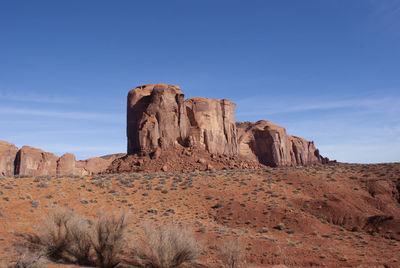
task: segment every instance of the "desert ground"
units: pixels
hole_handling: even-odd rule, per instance
[[[344,164],[289,168],[269,168],[250,170],[231,169],[214,171],[138,173],[122,174],[107,174],[91,176],[0,177],[0,264],[9,265],[17,256],[16,247],[24,234],[35,233],[43,226],[43,218],[53,210],[62,207],[71,209],[78,214],[95,219],[100,211],[107,213],[126,211],[130,216],[127,238],[120,267],[128,267],[129,260],[133,258],[130,248],[134,246],[144,223],[171,224],[190,229],[203,250],[196,263],[204,267],[222,267],[219,250],[221,246],[232,241],[240,241],[246,267],[308,267],[312,266],[333,267],[400,267],[400,163],[385,164]],[[75,267],[71,264],[57,263],[43,259],[42,267]]]

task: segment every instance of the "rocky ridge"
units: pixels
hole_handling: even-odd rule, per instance
[[[91,175],[105,172],[111,162],[122,155],[113,155],[105,157],[96,157],[85,160],[76,161],[75,156],[69,153],[65,154],[60,157],[40,149],[28,146],[24,146],[19,150],[15,145],[4,141],[0,141],[0,175],[8,177],[13,175],[34,177],[32,176],[47,175]]]
[[[275,167],[280,166],[303,166],[329,163],[329,159],[321,156],[314,143],[299,137],[288,135],[286,129],[268,121],[248,122],[236,122],[234,112],[236,104],[226,99],[220,100],[197,97],[184,100],[184,95],[178,86],[162,84],[151,84],[140,86],[131,90],[128,95],[127,120],[128,155],[137,155],[144,156],[148,155],[152,158],[157,158],[165,151],[180,151],[184,149],[191,149],[202,150],[210,154],[223,155],[227,157],[233,156],[244,159],[256,161],[264,165]],[[116,162],[114,166],[119,166]]]
[[[329,159],[321,156],[318,149],[315,147],[314,143],[299,137],[288,135],[285,128],[279,126],[269,121],[261,120],[255,123],[249,122],[240,122],[236,123],[238,129],[239,149],[239,153],[247,158],[256,160],[265,165],[274,167],[279,166],[305,166],[319,164],[325,164],[329,162]]]
[[[163,84],[149,84],[134,88],[128,93],[127,102],[127,155],[112,155],[105,157],[96,157],[85,160],[76,161],[74,154],[66,154],[60,157],[33,147],[24,146],[20,149],[7,142],[0,141],[0,176],[7,176],[17,175],[24,176],[53,175],[89,175],[108,172],[106,173],[165,171],[177,171],[184,172],[196,170],[231,169],[254,169],[265,166],[277,167],[290,166],[306,166],[330,163],[329,159],[321,156],[314,143],[299,137],[288,135],[286,129],[268,121],[248,122],[235,122],[235,108],[236,104],[226,99],[221,100],[196,97],[185,100],[184,95],[178,86]]]

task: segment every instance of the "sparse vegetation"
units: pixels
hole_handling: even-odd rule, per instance
[[[96,261],[99,267],[107,268],[111,268],[116,266],[121,262],[120,254],[123,249],[126,232],[126,228],[128,224],[128,218],[127,214],[123,213],[119,215],[112,215],[108,217],[103,214],[100,215],[97,221],[94,225],[92,237],[91,239],[93,248],[96,254],[97,259]]]
[[[125,232],[128,222],[127,214],[123,213],[117,216],[115,215],[107,216],[103,214],[93,223],[86,218],[76,215],[72,211],[59,208],[51,212],[49,216],[43,220],[44,226],[39,232],[29,234],[24,236],[25,240],[18,246],[22,245],[31,252],[41,252],[51,260],[56,261],[60,260],[70,263],[75,263],[81,265],[92,265],[96,263],[99,267],[109,268],[118,265],[120,261],[120,254],[123,247],[123,243],[125,236]]]
[[[183,263],[193,262],[197,259],[201,251],[200,247],[190,230],[186,228],[182,229],[173,225],[168,225],[156,226],[153,224],[147,224],[144,228],[145,233],[139,248],[137,250],[139,257],[142,258],[147,267],[156,268],[170,268],[181,267]]]
[[[399,198],[399,175],[400,165],[396,164],[384,179],[378,175],[385,172],[383,165],[325,167],[321,170],[314,167],[259,170],[224,170],[212,172],[129,174],[106,174],[66,179],[47,179],[43,177],[21,179],[7,178],[1,181],[0,201],[3,207],[0,216],[5,227],[0,234],[0,240],[3,247],[1,254],[7,258],[9,267],[37,267],[52,266],[52,261],[73,265],[105,267],[136,267],[140,268],[163,267],[244,267],[244,259],[257,265],[271,263],[293,266],[305,266],[312,260],[317,265],[323,265],[328,262],[338,266],[363,263],[383,264],[370,257],[368,252],[384,251],[381,256],[388,264],[396,266],[394,249],[399,246],[398,239],[397,215],[390,216],[391,211],[396,211]],[[160,256],[165,256],[165,248],[172,248],[171,252],[180,251],[173,247],[166,247],[168,239],[161,227],[164,222],[174,222],[177,226],[172,226],[181,233],[186,224],[196,230],[195,237],[204,238],[204,248],[195,258],[182,258],[170,253],[169,261],[159,262]],[[102,208],[106,211],[129,209],[132,213],[130,224],[124,230],[120,243],[106,242],[116,240],[98,234],[110,233],[110,228],[95,229],[103,218],[120,225],[111,216],[97,217],[84,217],[68,210],[57,209],[44,219],[43,228],[33,219],[55,205],[73,208],[81,213],[93,214],[93,209]],[[14,234],[18,239],[30,224],[34,232],[25,236],[23,248],[27,251],[11,259],[12,253],[6,243]],[[366,210],[389,213],[384,221],[368,221],[366,226],[362,221],[351,219]],[[345,251],[350,253],[339,260],[334,258],[329,247],[330,240],[338,244],[336,256],[341,256]],[[143,232],[142,225],[146,220],[153,223],[149,231]],[[103,254],[96,252],[94,244],[99,236],[104,243],[97,243],[97,249],[104,249]],[[311,257],[296,257],[305,252]],[[114,261],[108,261],[107,255],[114,256]],[[49,186],[45,189],[38,186],[45,183]],[[24,208],[14,213],[13,207]],[[356,253],[352,250],[354,245],[360,250]],[[242,237],[242,242],[235,241],[238,236]],[[189,232],[197,248],[193,233]],[[356,204],[360,210],[352,209]],[[27,222],[17,221],[19,217]],[[41,255],[38,262],[36,254]]]
[[[220,249],[220,256],[223,263],[224,267],[229,268],[244,268],[245,266],[244,255],[245,247],[243,246],[243,242],[238,238],[236,239],[230,239],[224,242]]]

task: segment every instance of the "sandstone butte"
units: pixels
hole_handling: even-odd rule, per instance
[[[271,167],[327,164],[330,159],[322,157],[313,143],[304,139],[286,134],[286,129],[268,121],[248,122],[235,122],[235,104],[227,99],[220,100],[197,97],[185,100],[184,95],[178,86],[163,84],[148,84],[133,89],[128,93],[127,104],[127,155],[112,155],[76,161],[74,154],[65,154],[60,157],[33,147],[25,146],[18,150],[17,146],[4,141],[0,141],[0,176],[7,176],[17,175],[26,176],[51,175],[91,175],[110,171],[111,164],[118,167],[122,160],[131,155],[144,159],[156,159],[164,152],[182,152],[182,148],[213,156],[224,156],[226,160],[243,159],[256,162]],[[239,167],[250,167],[246,164]],[[167,171],[164,164],[162,170]],[[119,169],[111,169],[112,172]]]

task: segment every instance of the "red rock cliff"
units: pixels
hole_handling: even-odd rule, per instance
[[[14,173],[14,163],[15,159],[18,149],[15,145],[4,141],[0,141],[0,176],[12,176]]]
[[[275,167],[280,166],[288,166],[311,165],[322,163],[326,163],[329,159],[320,156],[318,149],[314,145],[313,143],[301,138],[289,135],[286,133],[286,129],[268,121],[261,120],[255,123],[249,122],[237,122],[239,141],[239,150],[240,154],[249,158],[250,159],[256,159],[261,163],[266,165]]]
[[[216,153],[230,155],[237,155],[238,153],[236,130],[234,114],[235,104],[226,99],[222,100],[214,100],[203,98],[192,98],[185,101],[183,94],[178,86],[162,84],[152,84],[138,87],[130,91],[128,95],[127,116],[128,155],[136,153],[147,154],[153,153],[160,149],[165,149],[178,146],[182,146],[187,147],[191,146],[203,148],[210,153]]]

